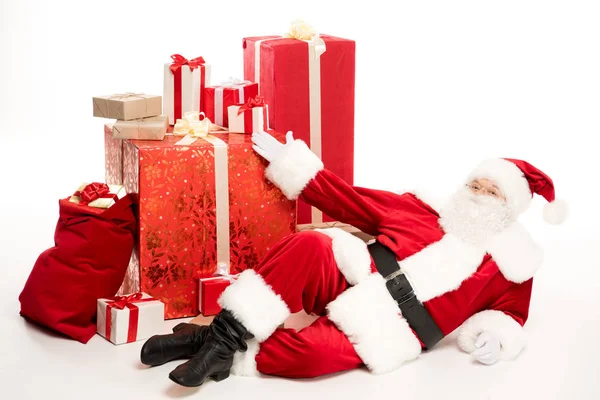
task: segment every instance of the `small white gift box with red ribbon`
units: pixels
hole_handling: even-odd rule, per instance
[[[249,99],[245,104],[232,105],[228,107],[229,125],[229,131],[236,133],[247,133],[249,134],[257,132],[266,131],[268,128],[268,108],[262,96],[258,96]]]
[[[97,333],[104,337],[116,345],[133,342],[145,339],[162,332],[164,321],[164,304],[160,301],[152,297],[145,293],[137,293],[126,296],[117,296],[110,298],[102,298],[97,300]]]

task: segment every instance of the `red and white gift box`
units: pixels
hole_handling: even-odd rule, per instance
[[[117,296],[110,298],[97,299],[97,333],[104,337],[116,345],[134,342],[140,340],[146,339],[162,331],[164,320],[164,304],[160,301],[144,293],[137,293],[126,296]]]
[[[228,275],[224,276],[216,276],[205,278],[199,278],[199,310],[202,315],[207,316],[217,315],[221,310],[221,308],[218,303],[219,298],[223,292],[230,284],[234,282],[237,276]]]
[[[246,103],[234,105],[228,107],[229,121],[229,131],[236,133],[252,133],[264,131],[268,130],[268,107],[263,98],[259,96],[248,99]]]
[[[228,106],[239,104],[244,104],[247,99],[256,97],[258,94],[258,84],[252,82],[247,80],[243,81],[233,78],[228,79],[217,86],[205,87],[204,94],[205,105],[204,112],[207,118],[208,118],[217,125],[224,127],[228,127]]]
[[[354,171],[354,111],[355,89],[355,41],[327,35],[318,35],[306,24],[295,22],[285,37],[275,36],[248,37],[244,39],[244,78],[259,83],[259,93],[269,105],[269,127],[281,132],[292,131],[295,138],[303,140],[323,162],[326,168],[348,183],[353,185]],[[298,203],[298,224],[319,224],[335,221],[299,198]]]
[[[204,96],[204,91],[205,87],[210,85],[210,74],[211,70],[210,65],[206,63],[202,57],[199,57],[189,60],[178,54],[171,55],[173,62],[164,64],[163,110],[163,115],[168,116],[169,124],[175,124],[177,119],[181,119],[186,112],[190,111],[203,112],[205,107]]]

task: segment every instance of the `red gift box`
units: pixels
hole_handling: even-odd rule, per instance
[[[254,152],[250,135],[228,133],[212,134],[205,138],[198,138],[190,144],[179,145],[180,138],[168,134],[163,141],[124,140],[117,144],[112,142],[110,126],[105,127],[105,140],[109,145],[107,155],[107,181],[113,176],[123,176],[123,185],[138,198],[139,231],[134,253],[126,276],[119,293],[145,292],[165,303],[165,319],[194,316],[198,314],[198,278],[215,274],[218,264],[228,265],[227,273],[234,274],[256,266],[270,248],[283,237],[295,231],[295,202],[287,200],[280,190],[264,177],[267,162]],[[286,134],[270,131],[282,143]]]
[[[209,278],[201,278],[199,288],[199,305],[201,314],[205,316],[211,316],[217,314],[222,310],[218,303],[218,299],[223,292],[232,282],[234,278],[228,277],[211,277]]]
[[[229,127],[228,107],[237,104],[244,103],[249,99],[258,96],[258,84],[247,81],[239,81],[232,79],[230,81],[224,82],[217,86],[205,87],[204,94],[205,105],[204,112],[207,118],[217,125],[225,127]]]
[[[321,35],[312,40],[301,40],[276,36],[248,37],[243,40],[244,56],[244,77],[259,84],[259,95],[263,96],[269,106],[269,126],[273,129],[284,132],[291,130],[295,137],[306,142],[314,153],[321,158],[326,167],[348,183],[353,185],[354,165],[354,129],[355,41],[325,35]],[[304,224],[334,221],[331,217],[323,215],[300,199],[298,203],[298,224]]]

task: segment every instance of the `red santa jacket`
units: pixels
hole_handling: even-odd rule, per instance
[[[528,317],[533,275],[542,263],[543,253],[524,228],[517,221],[508,227],[485,246],[478,248],[444,232],[439,223],[438,205],[421,192],[400,194],[351,186],[323,167],[322,163],[301,140],[297,140],[285,146],[283,152],[267,168],[266,176],[290,199],[301,197],[308,203],[339,221],[353,225],[364,232],[373,235],[396,254],[400,266],[413,286],[416,296],[424,305],[446,336],[459,327],[458,344],[463,351],[473,352],[478,334],[489,330],[501,339],[503,359],[514,358],[524,347],[524,334],[522,328]],[[345,239],[346,246],[337,245],[338,264],[350,283],[357,284],[367,275],[364,250],[357,250],[355,241]],[[355,336],[368,335],[358,328],[342,324],[341,328]],[[361,310],[347,310],[353,313],[373,313],[370,304]],[[341,238],[341,234],[333,232],[332,239]],[[378,324],[380,320],[372,319],[368,324]],[[376,339],[384,343],[386,337]],[[389,329],[383,324],[379,329]]]

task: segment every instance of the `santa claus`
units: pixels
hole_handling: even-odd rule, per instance
[[[148,365],[159,365],[175,359],[190,359],[170,373],[169,377],[182,386],[199,386],[208,378],[219,381],[233,374],[252,376],[261,373],[294,378],[312,377],[365,366],[374,373],[380,374],[395,370],[407,361],[417,358],[423,349],[430,349],[444,337],[459,327],[458,346],[484,364],[515,358],[525,346],[524,325],[528,317],[533,276],[542,263],[543,252],[516,218],[528,208],[534,192],[547,199],[543,215],[549,223],[560,224],[566,217],[565,202],[555,201],[553,181],[530,163],[513,159],[490,159],[476,167],[450,200],[441,205],[421,192],[401,194],[350,186],[328,170],[302,140],[295,140],[289,132],[284,145],[265,132],[253,134],[254,150],[270,162],[265,175],[290,199],[301,198],[330,216],[376,237],[375,243],[368,245],[353,235],[336,228],[296,233],[280,240],[256,269],[244,271],[219,299],[222,310],[209,326],[180,323],[172,334],[156,336],[148,340],[142,348],[141,361]],[[302,310],[319,315],[315,322],[300,331],[280,327],[291,314]]]

